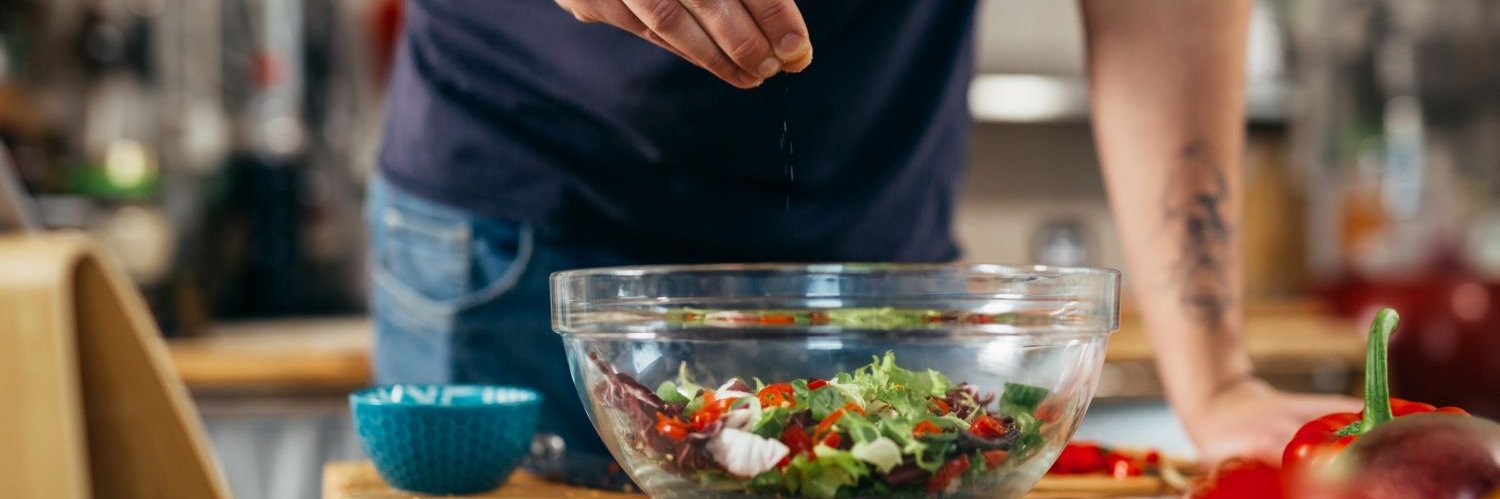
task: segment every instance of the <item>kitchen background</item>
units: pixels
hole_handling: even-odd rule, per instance
[[[340,394],[366,380],[361,203],[379,128],[382,79],[401,20],[398,0],[0,0],[0,139],[47,226],[86,230],[106,246],[139,285],[171,342],[175,359],[199,403],[232,486],[238,497],[315,497],[322,461],[356,456]],[[1398,306],[1408,319],[1393,356],[1398,391],[1500,417],[1500,240],[1500,51],[1500,4],[1485,0],[1281,0],[1259,2],[1255,11],[1249,57],[1246,261],[1252,312],[1269,320],[1306,315],[1341,325],[1378,303]],[[1092,150],[1082,69],[1081,34],[1075,2],[1048,0],[986,0],[979,20],[981,71],[969,91],[974,122],[971,163],[957,219],[968,260],[1124,267]],[[1113,358],[1083,436],[1115,436],[1120,427],[1171,420],[1159,398],[1148,362],[1117,361]],[[1278,384],[1331,392],[1347,391],[1359,365],[1320,353],[1260,364],[1281,373]],[[1143,443],[1189,453],[1180,431],[1169,429],[1137,436]],[[1295,352],[1317,351],[1310,336],[1284,335],[1268,348]]]

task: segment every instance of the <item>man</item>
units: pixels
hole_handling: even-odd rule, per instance
[[[600,449],[572,386],[559,340],[549,331],[546,276],[555,270],[606,265],[727,261],[949,261],[959,256],[950,231],[953,200],[965,158],[969,125],[965,93],[973,72],[974,1],[738,0],[411,0],[390,92],[385,138],[371,200],[377,378],[382,382],[484,382],[537,386],[546,396],[544,427],[565,437],[570,449]],[[1354,405],[1346,400],[1279,393],[1254,377],[1242,344],[1240,252],[1243,59],[1250,0],[1208,2],[1083,0],[1098,147],[1141,310],[1147,320],[1170,401],[1205,457],[1274,456],[1302,420]]]

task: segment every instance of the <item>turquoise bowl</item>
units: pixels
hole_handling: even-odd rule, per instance
[[[498,488],[527,454],[537,426],[541,395],[530,389],[488,385],[431,385],[403,384],[368,388],[352,393],[350,399],[353,422],[363,449],[387,483],[405,491],[436,495],[481,493]]]

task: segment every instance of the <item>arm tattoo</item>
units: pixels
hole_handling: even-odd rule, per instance
[[[1209,331],[1217,333],[1227,330],[1226,315],[1232,303],[1228,266],[1231,255],[1234,228],[1224,219],[1224,211],[1230,194],[1225,171],[1212,160],[1208,146],[1201,140],[1195,140],[1183,148],[1180,157],[1181,165],[1171,173],[1165,195],[1165,222],[1170,233],[1181,234],[1181,250],[1174,275],[1179,284],[1180,300]]]

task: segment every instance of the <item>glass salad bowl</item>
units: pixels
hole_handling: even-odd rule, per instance
[[[575,383],[598,433],[638,486],[651,497],[1020,497],[1040,479],[1077,428],[1095,391],[1109,335],[1117,329],[1119,273],[1109,269],[943,265],[867,264],[772,265],[768,264],[606,268],[563,272],[552,275],[553,325],[565,342]]]

